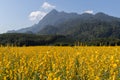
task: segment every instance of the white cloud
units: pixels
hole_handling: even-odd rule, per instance
[[[41,7],[41,10],[34,11],[29,14],[29,20],[32,21],[38,21],[42,19],[49,11],[57,7],[53,5],[52,5],[47,2],[44,2]]]
[[[42,6],[40,6],[44,9],[53,9],[57,7],[53,5],[52,5],[47,2],[44,2]]]
[[[83,12],[86,13],[93,14],[94,13],[93,10],[88,10]]]
[[[29,16],[29,20],[33,21],[37,20],[41,20],[47,13],[42,11],[34,11],[32,12],[31,12]]]

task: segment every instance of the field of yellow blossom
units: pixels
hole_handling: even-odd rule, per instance
[[[100,47],[86,47],[88,46],[81,47],[83,46],[75,47],[65,47],[41,46],[37,46],[35,47],[0,47],[0,80],[120,80],[120,47],[114,46],[116,47],[109,47],[111,46],[105,47],[106,46]]]

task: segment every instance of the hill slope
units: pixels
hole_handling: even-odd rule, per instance
[[[24,33],[29,32],[36,33],[45,27],[45,26],[50,25],[54,25],[54,26],[62,23],[70,19],[74,19],[78,17],[79,15],[75,13],[71,13],[59,12],[56,10],[54,9],[46,15],[43,19],[39,21],[39,23],[27,28],[25,28],[18,30],[14,31],[14,30],[9,31],[6,33]]]
[[[37,33],[40,34],[50,34],[48,35],[52,34],[51,35],[55,34],[60,35],[64,35],[69,36],[77,40],[86,41],[87,39],[87,41],[96,39],[97,38],[120,38],[120,19],[118,18],[113,17],[105,14],[103,13],[98,13],[94,15],[90,14],[85,14],[87,13],[79,15],[79,17],[65,21],[63,23],[56,25],[48,25],[46,26]]]
[[[107,42],[107,44],[111,42],[115,44],[116,43],[118,43],[119,45],[120,42],[118,42],[120,39],[120,18],[115,17],[107,15],[107,14],[101,12],[94,14],[90,14],[86,13],[80,14],[74,13],[58,12],[57,10],[53,10],[45,16],[38,24],[36,24],[31,27],[26,28],[15,31],[11,31],[7,33],[24,33],[31,34],[43,35],[61,35],[65,37],[56,41],[65,43],[70,41],[70,43],[77,42],[75,41],[86,42],[90,42],[95,43],[104,42],[106,44]]]

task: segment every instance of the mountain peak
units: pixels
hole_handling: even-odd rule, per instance
[[[54,9],[50,11],[50,13],[54,13],[54,14],[59,12],[55,9]]]

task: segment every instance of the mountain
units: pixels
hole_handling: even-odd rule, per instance
[[[72,18],[68,20],[66,20],[59,24],[53,25],[48,25],[44,27],[44,28],[37,32],[39,33],[36,34],[49,35],[62,35],[69,36],[69,37],[74,39],[77,40],[84,41],[88,41],[93,40],[99,38],[120,38],[120,18],[115,17],[107,15],[107,14],[100,12],[95,14],[93,14],[95,15],[86,13],[80,14],[76,14],[77,17],[76,18]],[[65,13],[68,15],[70,15],[70,13]]]
[[[85,13],[81,14],[73,13],[59,12],[58,11],[54,9],[45,16],[39,23],[27,28],[22,29],[15,31],[10,31],[7,33],[23,33],[32,34],[49,35],[63,35],[68,37],[66,38],[74,39],[75,41],[79,40],[84,42],[85,41],[89,41],[94,40],[100,38],[115,38],[119,39],[120,37],[120,18],[114,17],[101,12],[94,14]]]
[[[39,21],[39,23],[27,28],[25,28],[18,30],[15,31],[15,30],[8,31],[7,33],[24,33],[29,32],[36,33],[42,29],[46,26],[49,25],[53,25],[54,26],[62,23],[70,19],[74,19],[78,17],[79,15],[75,13],[71,13],[59,12],[56,10],[54,9],[46,15],[43,19]]]

